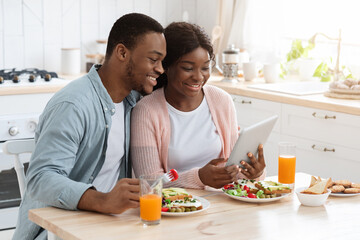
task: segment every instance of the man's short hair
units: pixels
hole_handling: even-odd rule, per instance
[[[135,13],[131,13],[122,16],[115,22],[111,30],[108,38],[106,54],[106,58],[109,59],[113,51],[117,44],[121,44],[125,45],[125,47],[129,49],[133,49],[141,38],[144,35],[150,32],[163,33],[164,30],[160,23],[148,16],[143,14]]]

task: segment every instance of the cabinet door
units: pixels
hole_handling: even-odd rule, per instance
[[[332,145],[339,145],[347,148],[360,149],[360,116],[358,116],[329,111],[297,106],[286,104],[282,104],[282,124],[281,133],[283,134],[306,139],[314,139],[318,141]]]
[[[237,114],[237,120],[240,127],[247,127],[251,125],[266,119],[272,116],[276,115],[280,116],[273,130],[273,131],[280,132],[280,124],[281,104],[276,102],[266,101],[268,100],[262,100],[254,98],[245,97],[237,95],[232,95],[236,110]]]
[[[294,142],[296,145],[296,172],[303,172],[325,178],[331,177],[334,180],[348,179],[354,182],[360,182],[360,176],[359,172],[360,168],[360,150],[356,149],[348,148],[338,145],[331,144],[318,141],[291,136],[282,135],[280,140]]]

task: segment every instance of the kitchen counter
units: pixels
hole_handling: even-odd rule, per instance
[[[225,90],[230,94],[238,95],[283,103],[315,108],[356,115],[360,115],[360,100],[351,100],[330,98],[326,97],[322,94],[318,94],[299,96],[292,95],[249,88],[247,86],[250,84],[264,83],[263,79],[253,82],[247,82],[241,81],[238,83],[233,83],[221,82],[222,77],[216,76],[212,76],[209,80],[208,84],[212,84]],[[0,96],[7,95],[27,94],[48,93],[53,93],[61,89],[72,80],[73,80],[87,73],[82,73],[76,76],[60,75],[58,76],[64,80],[62,82],[38,85],[27,84],[26,86],[8,86],[0,85]]]
[[[255,240],[276,239],[359,239],[360,234],[356,229],[360,218],[359,197],[329,197],[323,206],[315,207],[308,207],[301,205],[294,193],[274,202],[250,203],[232,199],[221,192],[212,192],[201,190],[188,189],[188,192],[196,196],[201,196],[210,202],[210,207],[204,211],[199,213],[181,217],[171,216],[163,216],[159,225],[145,227],[140,221],[139,209],[131,209],[119,215],[109,215],[85,211],[69,211],[51,207],[29,210],[29,219],[37,224],[50,231],[49,238],[55,235],[63,239],[71,240],[88,239],[198,239],[251,239]],[[303,173],[296,173],[295,187],[307,186],[310,184],[310,175]],[[266,179],[276,181],[278,177],[274,176]]]
[[[254,84],[265,83],[261,78],[254,82],[247,82],[241,81],[238,83],[230,83],[221,81],[222,77],[216,76],[212,76],[209,80],[208,84],[216,86],[226,91],[230,94],[238,95],[266,100],[288,104],[314,108],[350,114],[355,115],[360,115],[360,100],[351,100],[331,98],[326,97],[322,94],[317,94],[300,96],[281,93],[274,92],[255,89],[249,88],[248,85]]]
[[[44,82],[42,79],[41,83],[39,79],[36,83],[23,82],[19,83],[19,85],[7,83],[7,81],[5,81],[5,83],[0,85],[0,96],[12,95],[29,94],[50,93],[54,93],[60,90],[61,89],[73,80],[78,78],[82,76],[87,73],[82,73],[78,75],[59,75],[59,79],[52,79],[52,80],[48,82]]]

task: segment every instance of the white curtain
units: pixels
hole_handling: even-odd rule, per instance
[[[219,0],[218,23],[222,30],[222,35],[220,40],[214,44],[215,51],[219,54],[231,44],[233,44],[238,48],[243,49],[249,52],[251,60],[266,62],[278,60],[278,56],[280,55],[279,44],[280,28],[278,28],[282,19],[281,10],[281,0]]]

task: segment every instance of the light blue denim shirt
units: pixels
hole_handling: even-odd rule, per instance
[[[78,202],[85,191],[92,186],[92,182],[99,172],[104,162],[109,131],[111,127],[111,117],[115,112],[115,105],[102,83],[97,71],[100,66],[94,64],[88,74],[72,82],[54,95],[47,105],[39,120],[38,126],[35,134],[36,148],[32,155],[26,177],[26,191],[20,207],[16,230],[13,239],[46,239],[46,232],[28,219],[28,210],[41,207],[52,206],[70,210],[77,210]],[[125,109],[125,152],[122,162],[119,179],[125,177],[131,177],[131,165],[129,161],[130,125],[130,112],[141,95],[133,90],[123,101]]]

